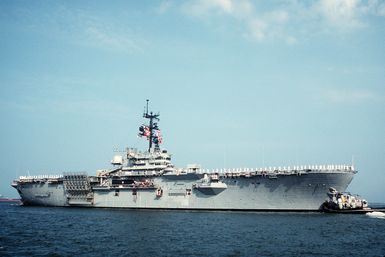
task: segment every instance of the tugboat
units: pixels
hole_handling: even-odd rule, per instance
[[[375,211],[368,207],[368,202],[364,199],[357,195],[353,195],[348,192],[339,192],[334,188],[330,186],[328,194],[329,199],[324,202],[320,207],[320,211],[328,213],[345,213],[356,214],[369,213]]]

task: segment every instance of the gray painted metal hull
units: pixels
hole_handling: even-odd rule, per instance
[[[156,188],[135,189],[126,187],[112,187],[104,188],[93,185],[90,190],[91,198],[87,200],[81,199],[69,199],[67,191],[63,182],[52,183],[44,182],[37,182],[19,183],[14,186],[18,191],[24,204],[29,205],[54,206],[69,206],[148,209],[180,209],[203,210],[240,210],[257,211],[261,210],[284,211],[311,211],[318,210],[327,197],[328,188],[333,187],[339,191],[345,191],[353,178],[354,172],[310,172],[300,175],[278,175],[273,177],[265,176],[239,177],[224,177],[220,180],[227,185],[226,189],[215,194],[205,194],[194,188],[198,180],[185,179],[181,176],[173,178],[172,176],[160,176],[152,178],[155,184],[163,189],[161,196],[157,195]]]

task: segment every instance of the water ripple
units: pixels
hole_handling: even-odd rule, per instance
[[[319,256],[384,256],[385,246],[383,242],[385,223],[382,219],[373,219],[365,215],[331,215],[315,213],[249,213],[225,212],[147,211],[105,209],[67,208],[24,207],[0,204],[0,256],[156,256]]]

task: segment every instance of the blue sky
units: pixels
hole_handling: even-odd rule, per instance
[[[385,2],[352,0],[282,1],[221,0],[205,1],[40,1],[6,1],[0,1],[0,141],[0,155],[1,167],[0,194],[16,197],[16,191],[9,186],[12,179],[20,175],[59,174],[64,171],[86,171],[93,175],[96,169],[108,168],[114,149],[123,149],[127,146],[145,149],[147,142],[136,137],[146,99],[150,99],[151,110],[159,111],[164,142],[163,146],[173,153],[173,160],[178,167],[197,162],[204,168],[222,168],[335,164],[351,164],[353,155],[355,165],[359,171],[348,190],[365,196],[369,201],[385,203]]]

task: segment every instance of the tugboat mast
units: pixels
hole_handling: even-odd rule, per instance
[[[146,109],[143,115],[144,118],[149,119],[149,126],[143,125],[139,128],[140,134],[139,132],[139,137],[146,136],[149,143],[148,152],[150,152],[152,148],[153,144],[155,144],[154,150],[160,150],[159,145],[161,142],[160,131],[157,123],[160,119],[158,118],[160,114],[154,114],[153,112],[149,112],[148,107],[149,99],[147,99],[146,102]]]

